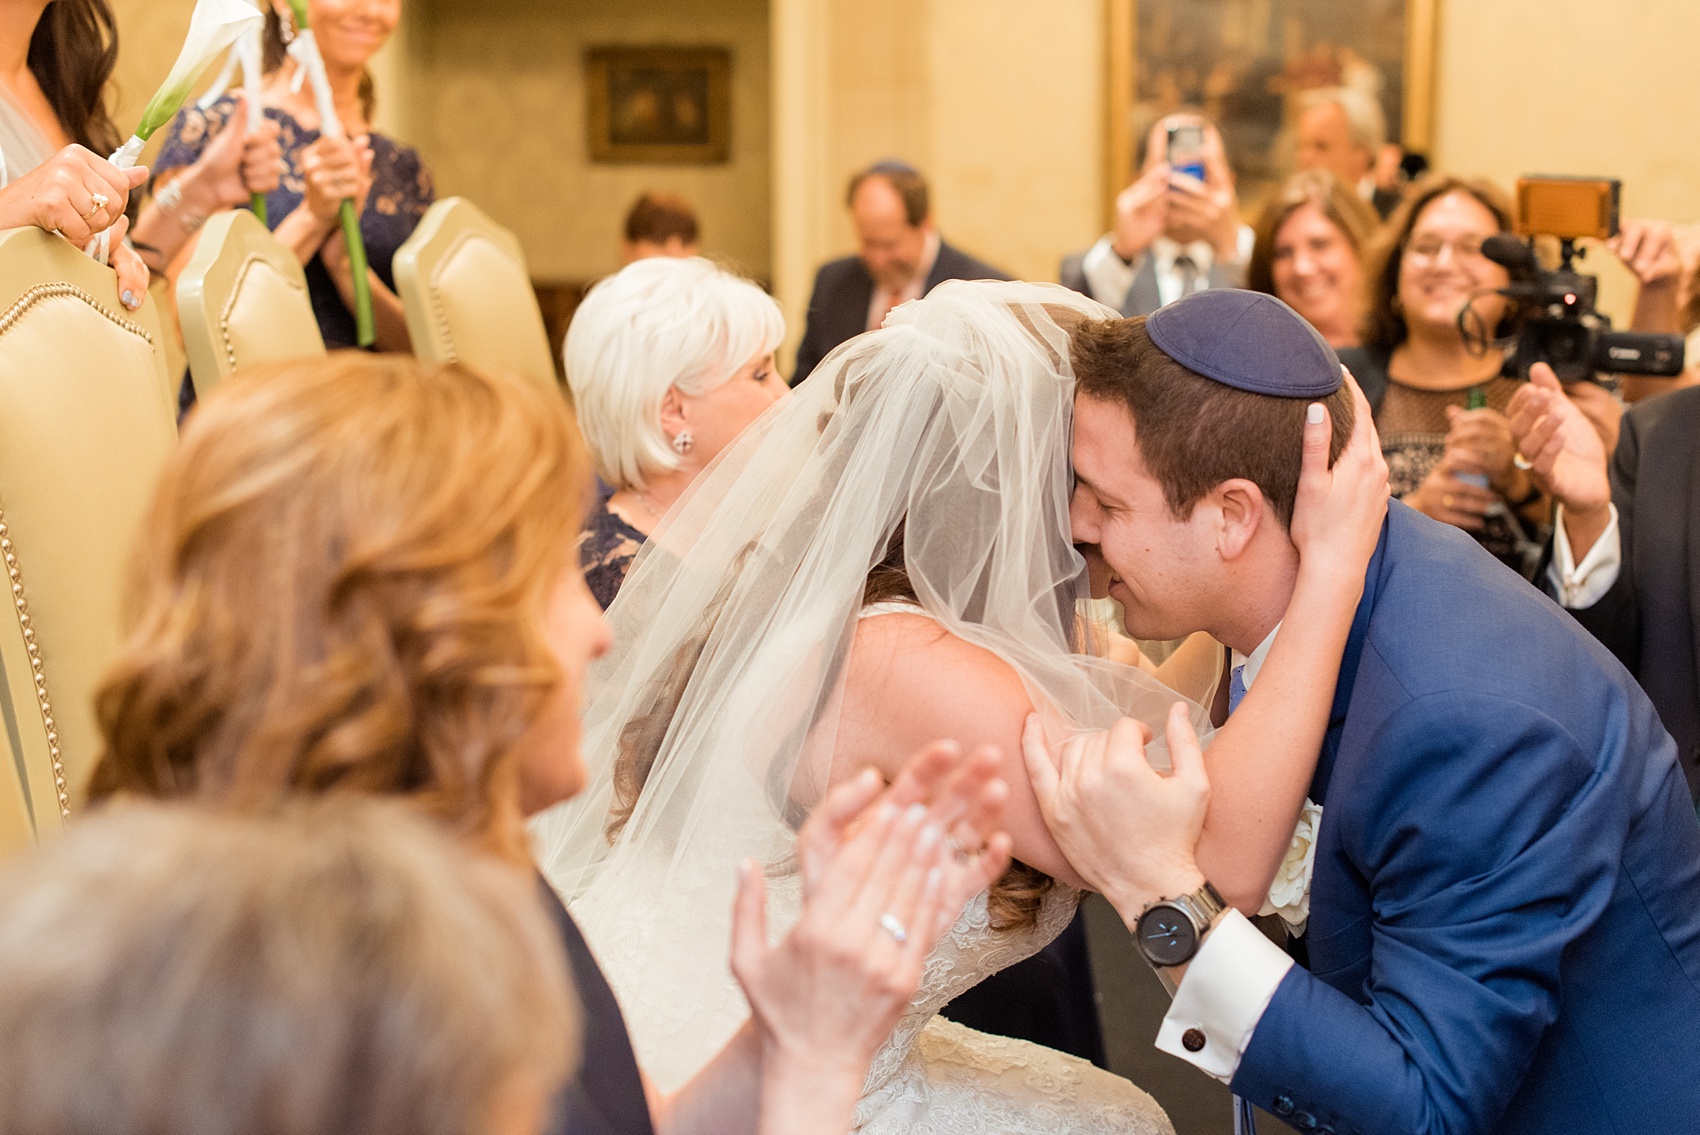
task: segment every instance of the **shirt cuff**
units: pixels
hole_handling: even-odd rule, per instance
[[[1081,268],[1093,298],[1106,305],[1120,309],[1135,278],[1135,269],[1129,265],[1114,251],[1112,237],[1105,234],[1083,255]]]
[[[1569,609],[1584,609],[1593,606],[1611,589],[1621,571],[1621,543],[1618,513],[1615,505],[1608,505],[1610,517],[1606,528],[1579,565],[1575,563],[1563,521],[1563,507],[1561,503],[1554,509],[1554,550],[1548,570],[1548,580],[1563,606]]]
[[[1253,926],[1239,910],[1230,910],[1206,936],[1200,949],[1190,963],[1158,1035],[1156,1048],[1190,1063],[1225,1084],[1231,1081],[1260,1019],[1293,963],[1291,958]],[[1195,1047],[1202,1036],[1203,1044],[1196,1052],[1187,1044],[1189,1037]]]

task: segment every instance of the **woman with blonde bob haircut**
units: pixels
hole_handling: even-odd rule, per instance
[[[533,870],[523,820],[583,788],[580,706],[586,671],[610,639],[573,556],[573,538],[592,487],[587,459],[565,402],[533,383],[399,357],[345,354],[246,374],[197,408],[162,479],[137,562],[133,631],[96,699],[105,746],[89,795],[187,796],[238,811],[267,811],[292,795],[348,793],[403,797],[472,844]],[[584,1007],[584,1064],[555,1103],[552,1131],[588,1134],[717,1130],[844,1131],[871,1059],[915,990],[926,953],[968,899],[1008,863],[996,757],[938,745],[921,752],[884,792],[872,773],[823,796],[795,836],[805,913],[778,944],[768,945],[762,877],[741,871],[731,963],[754,1017],[700,1076],[666,1097],[651,1093],[636,1064],[618,1004],[563,905],[539,879]],[[987,853],[960,861],[951,849],[985,839]]]
[[[635,554],[695,478],[739,434],[788,391],[773,357],[786,332],[778,303],[752,282],[701,258],[654,258],[635,262],[597,284],[576,311],[563,348],[566,378],[599,474],[614,491],[589,513],[580,547],[581,562],[593,594],[605,609],[612,601]]]

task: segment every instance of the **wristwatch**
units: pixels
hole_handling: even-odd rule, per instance
[[[1227,904],[1209,882],[1205,882],[1197,891],[1177,897],[1156,900],[1145,907],[1135,925],[1135,942],[1148,962],[1159,969],[1181,965],[1194,957],[1204,934],[1227,909]]]

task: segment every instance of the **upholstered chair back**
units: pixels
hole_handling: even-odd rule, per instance
[[[205,398],[236,370],[261,364],[324,355],[326,351],[311,304],[303,270],[295,254],[272,238],[266,228],[246,209],[217,214],[204,225],[195,253],[179,277],[176,294],[179,321],[197,396]]]
[[[18,849],[59,829],[81,804],[85,783],[100,749],[91,696],[119,647],[124,580],[158,474],[175,446],[176,383],[165,367],[159,318],[150,299],[138,313],[127,312],[118,301],[116,277],[58,236],[33,228],[0,231],[0,559],[8,575],[10,610],[0,611],[0,754],[0,853]]]
[[[521,373],[555,389],[558,384],[552,353],[519,240],[462,197],[435,202],[394,258],[395,279],[405,310],[414,352],[421,359],[437,362],[461,362],[489,371]]]

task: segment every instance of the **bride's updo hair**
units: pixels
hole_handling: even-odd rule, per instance
[[[160,483],[133,568],[129,637],[96,698],[104,747],[89,789],[95,799],[118,793],[196,797],[239,808],[264,809],[290,793],[361,792],[409,797],[461,834],[517,859],[526,858],[514,748],[545,707],[560,675],[543,635],[545,601],[570,559],[591,482],[588,461],[563,397],[525,380],[391,356],[347,354],[246,373],[196,407]]]

